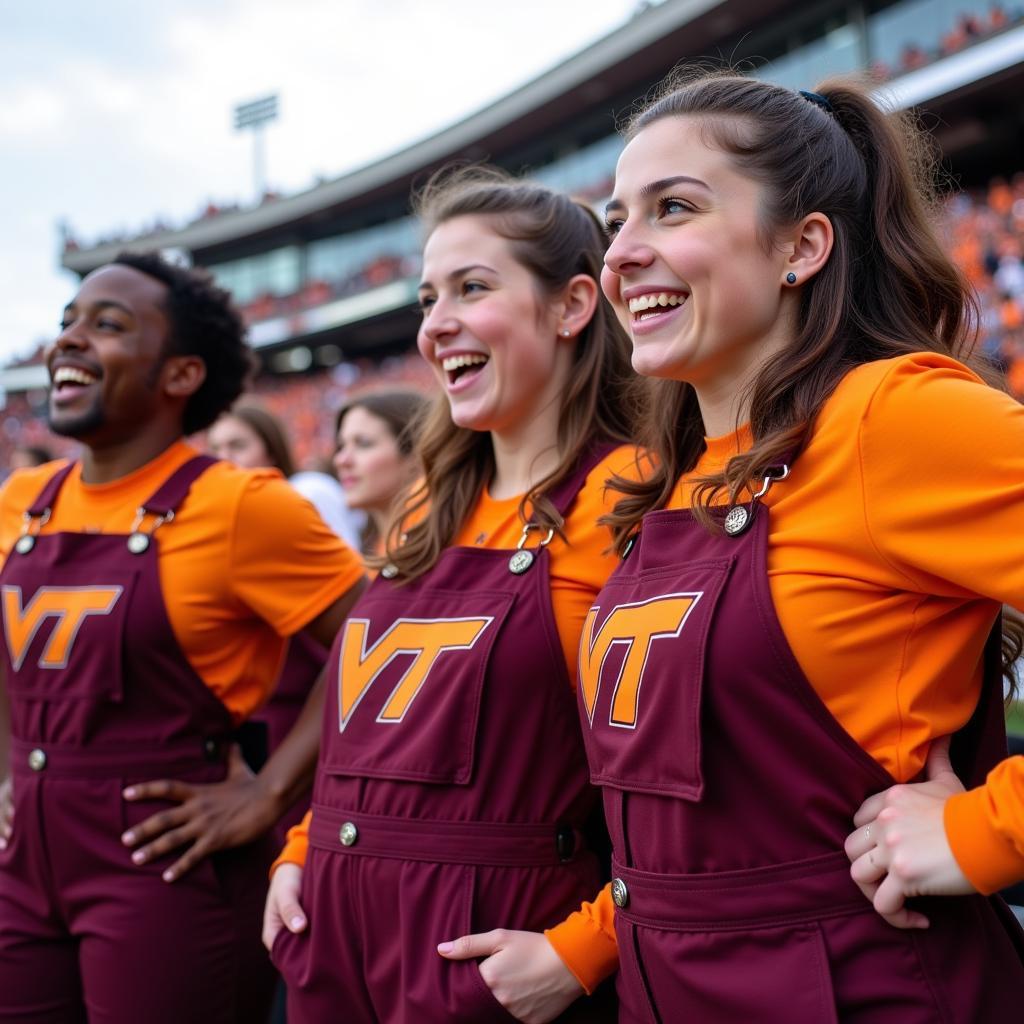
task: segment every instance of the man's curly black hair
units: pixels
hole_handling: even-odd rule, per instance
[[[166,310],[170,325],[166,355],[195,355],[202,359],[206,367],[205,381],[186,404],[183,419],[183,432],[188,435],[206,428],[228,409],[243,390],[255,366],[255,360],[246,340],[246,328],[229,292],[217,286],[208,271],[197,268],[188,269],[169,262],[156,252],[122,252],[113,260],[114,264],[130,267],[157,280],[167,287]]]

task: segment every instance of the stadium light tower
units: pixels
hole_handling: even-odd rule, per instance
[[[261,201],[266,192],[265,167],[265,157],[263,143],[263,127],[278,117],[278,97],[276,93],[256,100],[236,105],[233,109],[234,117],[234,127],[236,131],[252,129],[254,141],[254,179],[257,201]]]

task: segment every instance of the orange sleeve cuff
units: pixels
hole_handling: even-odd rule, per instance
[[[289,830],[286,836],[286,843],[281,853],[271,866],[270,875],[282,864],[291,863],[303,868],[308,854],[309,832],[313,812],[309,810],[300,822]]]
[[[609,885],[605,887],[592,904],[585,903],[561,923],[545,931],[545,935],[567,968],[580,983],[588,995],[606,978],[618,968],[619,960],[617,943],[613,927],[614,907],[611,898]]]
[[[948,799],[944,809],[944,827],[953,854],[960,868],[974,887],[984,894],[990,894],[1024,879],[1024,853],[1018,846],[1024,846],[1024,835],[1010,837],[999,827],[1000,815],[992,790],[996,781],[991,776],[985,785]]]

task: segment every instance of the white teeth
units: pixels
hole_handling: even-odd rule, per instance
[[[469,366],[481,365],[487,362],[489,357],[482,355],[472,354],[462,355],[450,356],[442,360],[442,368],[447,372],[451,372],[457,369]]]
[[[71,383],[85,385],[89,385],[95,383],[97,379],[95,376],[79,369],[71,367],[60,367],[53,374],[52,381],[55,386],[59,386],[66,383]]]
[[[660,293],[650,293],[632,298],[628,302],[629,311],[634,314],[657,307],[679,306],[687,300],[687,294],[662,292]]]

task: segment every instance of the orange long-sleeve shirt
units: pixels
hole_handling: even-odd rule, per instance
[[[172,522],[157,530],[158,568],[163,596],[172,630],[192,668],[240,721],[265,702],[277,677],[288,636],[307,625],[363,576],[361,560],[326,527],[311,504],[292,489],[276,470],[241,470],[223,461],[212,466],[195,481]],[[43,532],[129,532],[138,508],[171,473],[198,453],[185,442],[177,442],[138,470],[110,483],[95,486],[82,482],[80,467],[75,467],[63,485]],[[13,473],[0,492],[0,560],[6,557],[22,528],[22,515],[59,467],[50,464]]]
[[[806,450],[800,455],[789,478],[769,490],[768,576],[779,619],[799,664],[822,700],[852,737],[900,782],[911,780],[922,769],[932,740],[958,730],[971,715],[980,691],[982,648],[1000,602],[1024,609],[1024,407],[981,382],[961,364],[936,354],[918,354],[861,366],[847,375],[821,412]],[[993,770],[985,786],[948,801],[944,820],[957,861],[975,886],[987,893],[1024,876],[1024,758],[1012,758]],[[608,971],[614,909],[608,890],[547,935],[563,959],[588,990]],[[710,441],[694,475],[712,471],[750,443],[748,430]],[[670,507],[688,507],[692,484],[686,478],[678,485]]]

